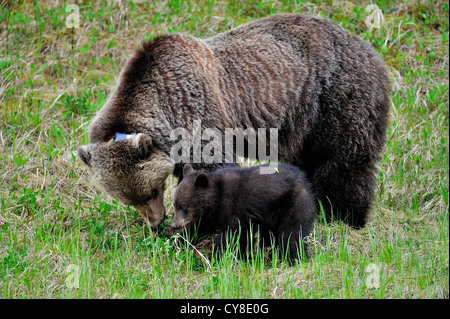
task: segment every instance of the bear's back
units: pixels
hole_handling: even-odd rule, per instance
[[[273,174],[260,174],[261,165],[246,168],[234,167],[223,168],[210,173],[210,177],[214,186],[211,190],[216,194],[215,202],[219,205],[211,223],[222,223],[236,220],[245,221],[250,219],[262,225],[270,226],[277,225],[285,217],[290,219],[294,208],[295,214],[303,214],[308,218],[314,218],[316,211],[312,187],[305,175],[299,168],[286,164],[279,164]]]
[[[243,168],[234,166],[230,167],[225,167],[217,170],[210,173],[210,177],[214,180],[219,182],[223,191],[224,196],[231,196],[231,201],[255,202],[264,203],[265,200],[270,200],[282,197],[287,193],[304,192],[312,194],[311,185],[303,171],[293,165],[279,163],[278,165],[273,167],[273,174],[261,174],[261,167],[267,167],[267,164]]]

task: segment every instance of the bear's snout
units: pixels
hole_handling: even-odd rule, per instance
[[[163,206],[162,208],[158,207],[158,209],[154,209],[149,205],[135,205],[134,207],[149,226],[154,230],[155,230],[162,224],[165,217],[165,207]]]
[[[174,229],[180,229],[184,227],[185,227],[186,223],[184,219],[180,216],[182,215],[176,211],[173,218],[171,226]]]

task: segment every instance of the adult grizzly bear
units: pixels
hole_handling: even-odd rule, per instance
[[[201,120],[201,128],[215,128],[222,132],[227,128],[278,128],[278,160],[300,167],[305,171],[328,216],[332,214],[357,228],[364,227],[374,199],[376,165],[384,146],[390,105],[390,79],[386,67],[376,52],[365,42],[329,20],[300,14],[282,14],[256,20],[208,39],[198,39],[188,35],[173,34],[160,36],[142,45],[131,58],[123,70],[114,93],[93,120],[90,129],[91,144],[79,148],[79,157],[89,166],[95,180],[105,191],[129,204],[137,206],[143,216],[164,216],[164,207],[161,194],[164,190],[164,183],[157,183],[158,188],[140,189],[134,183],[135,178],[144,178],[146,173],[142,166],[149,158],[144,157],[127,164],[126,172],[118,168],[127,155],[125,150],[121,155],[116,148],[108,162],[97,161],[93,164],[89,159],[96,158],[95,149],[102,149],[102,156],[106,158],[115,133],[143,133],[150,153],[142,152],[156,163],[155,154],[166,164],[172,147],[177,142],[170,138],[172,130],[181,126],[192,132],[194,120]],[[158,180],[164,180],[171,171],[165,166],[157,177],[148,175]],[[182,163],[175,163],[173,174],[182,179]],[[202,164],[193,167],[213,170],[223,164]],[[150,223],[153,227],[162,221],[162,217]],[[137,148],[140,144],[139,137],[133,143]]]

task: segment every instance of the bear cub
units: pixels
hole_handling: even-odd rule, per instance
[[[241,254],[245,255],[248,247],[250,237],[248,231],[252,229],[259,231],[261,240],[263,245],[275,245],[289,262],[296,258],[310,250],[304,238],[311,233],[317,211],[311,185],[301,170],[293,166],[285,164],[280,164],[273,174],[260,174],[260,169],[262,165],[245,168],[235,167],[227,167],[211,172],[195,171],[189,163],[183,167],[183,179],[175,190],[174,201],[175,212],[171,226],[175,229],[186,228],[190,231],[195,231],[197,237],[216,235],[214,242],[214,249],[217,257],[227,248],[226,244],[232,234],[237,235]]]

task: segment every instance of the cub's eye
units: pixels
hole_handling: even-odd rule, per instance
[[[177,203],[175,203],[174,206],[175,210],[184,210],[182,208],[185,206],[180,205]]]
[[[174,202],[173,206],[175,209],[175,210],[180,212],[184,214],[188,214],[187,213],[188,210],[186,206],[182,205],[181,205],[178,203]]]

